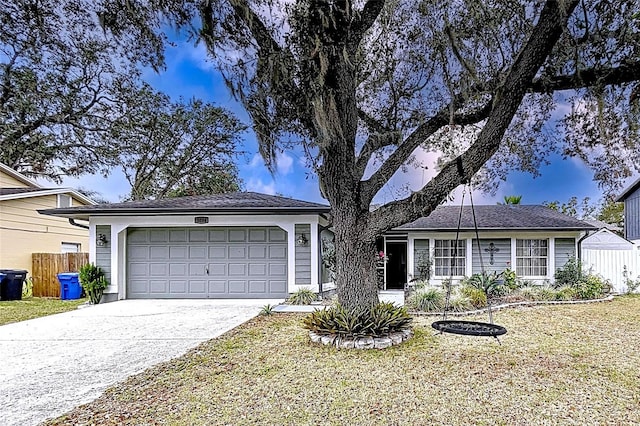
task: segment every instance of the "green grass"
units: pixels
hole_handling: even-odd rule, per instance
[[[108,390],[96,401],[78,408],[49,424],[61,425],[82,424],[118,425],[123,424],[210,425],[382,425],[439,424],[447,425],[544,424],[640,424],[640,375],[640,297],[625,297],[606,303],[519,308],[494,313],[494,320],[508,329],[500,345],[493,339],[434,334],[428,318],[415,318],[415,336],[404,344],[381,351],[340,350],[310,344],[306,332],[301,325],[303,315],[285,314],[257,318],[217,339],[204,343],[184,356],[143,372]],[[486,321],[486,317],[469,317],[476,320]]]
[[[24,300],[6,301],[0,301],[0,325],[22,321],[26,320],[50,315],[65,312],[76,309],[80,304],[84,303],[87,299],[67,300],[63,300],[51,298],[46,298],[32,297]]]

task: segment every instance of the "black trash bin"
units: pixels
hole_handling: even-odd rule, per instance
[[[4,301],[9,300],[22,300],[22,292],[23,284],[26,278],[28,271],[24,270],[2,269],[0,272],[4,277],[0,283],[0,299]]]

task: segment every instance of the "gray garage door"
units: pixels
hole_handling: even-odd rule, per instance
[[[282,229],[275,227],[240,228],[236,227],[222,228],[217,227],[199,228],[133,228],[128,231],[127,244],[127,298],[281,298],[287,296],[287,234]]]

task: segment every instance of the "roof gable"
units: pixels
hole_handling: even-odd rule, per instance
[[[4,164],[0,163],[0,174],[8,177],[11,179],[2,179],[3,184],[1,186],[5,186],[7,185],[6,181],[12,180],[17,181],[23,186],[20,187],[37,188],[41,188],[42,186],[18,172],[9,167]],[[10,187],[15,187],[12,183]]]
[[[634,250],[635,244],[625,239],[605,228],[603,228],[597,232],[586,237],[582,242],[582,249],[605,250]]]
[[[480,205],[474,207],[478,229],[505,230],[592,230],[597,228],[585,222],[540,205]],[[456,230],[458,226],[458,220],[460,213],[460,206],[439,206],[428,217],[424,217],[395,229],[399,230]],[[461,230],[475,230],[472,209],[469,205],[462,208]]]

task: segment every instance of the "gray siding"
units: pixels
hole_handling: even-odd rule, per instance
[[[570,258],[576,257],[575,248],[575,238],[555,238],[555,266],[556,270],[562,268]]]
[[[482,252],[482,261],[485,272],[502,272],[509,266],[514,267],[510,265],[511,257],[511,239],[480,239],[480,245]],[[472,242],[472,271],[474,274],[482,272],[480,258],[478,251],[478,245],[475,239]],[[494,248],[493,255],[493,263],[491,263],[492,258],[490,250],[491,244],[492,242]]]
[[[111,282],[111,243],[112,245],[111,236],[111,225],[97,225],[96,228],[96,239],[99,234],[105,234],[108,242],[102,246],[96,246],[96,266],[99,266],[105,273],[107,281]]]
[[[296,285],[311,285],[311,236],[310,234],[311,230],[310,225],[295,225],[295,237],[296,241],[300,234],[303,234],[308,242],[305,246],[301,246],[296,243],[295,250],[295,279]]]
[[[629,196],[625,201],[624,211],[625,219],[624,225],[626,238],[630,240],[635,240],[640,239],[640,187],[636,191],[629,195]]]
[[[415,239],[414,242],[414,269],[413,274],[414,278],[420,278],[420,272],[419,268],[420,264],[423,259],[429,259],[430,254],[429,251],[429,239]]]

